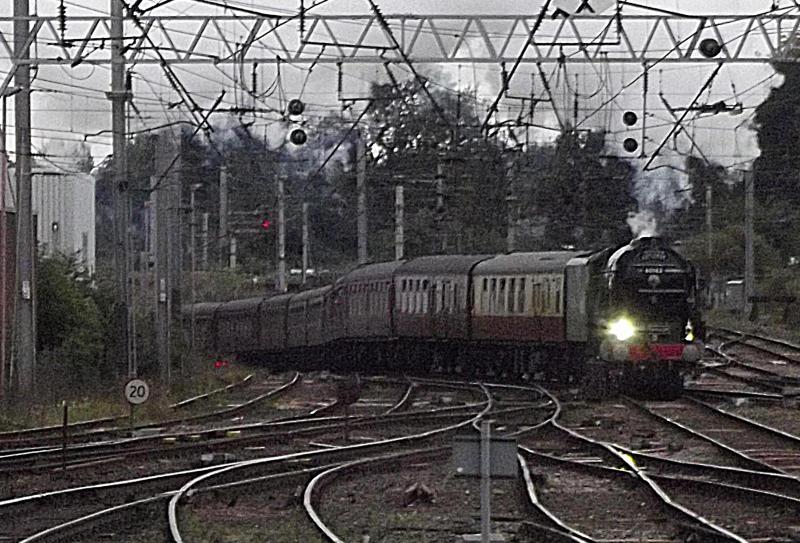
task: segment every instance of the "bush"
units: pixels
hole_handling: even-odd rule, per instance
[[[37,334],[37,348],[40,352],[39,381],[50,381],[54,378],[61,382],[59,388],[74,391],[83,389],[103,374],[106,367],[105,354],[105,339],[108,334],[107,326],[108,321],[97,302],[106,299],[97,289],[91,277],[72,259],[59,255],[39,258],[36,272],[37,304],[36,318]]]

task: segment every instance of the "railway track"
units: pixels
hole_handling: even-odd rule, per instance
[[[183,464],[180,470],[167,453],[121,447],[124,462],[148,467],[139,477],[109,469],[103,482],[82,483],[80,472],[95,478],[101,461],[113,466],[114,457],[76,460],[75,468],[59,484],[65,488],[0,500],[0,536],[12,541],[114,540],[123,542],[149,540],[208,541],[225,536],[243,540],[258,533],[276,541],[355,541],[368,535],[372,540],[414,540],[451,541],[455,535],[477,531],[477,481],[452,478],[448,459],[453,432],[473,431],[483,417],[494,419],[494,432],[518,438],[520,481],[495,481],[495,527],[506,534],[515,533],[520,541],[626,542],[635,541],[787,541],[800,514],[800,442],[789,432],[766,428],[710,404],[687,397],[675,402],[638,402],[628,399],[590,404],[571,399],[564,404],[558,396],[572,397],[566,389],[553,393],[539,387],[417,378],[399,379],[366,378],[360,399],[348,407],[329,398],[317,402],[324,412],[313,414],[306,403],[306,417],[210,428],[206,431],[240,431],[238,435],[209,440],[222,464],[192,467],[184,462],[201,444],[177,440],[169,445]],[[433,500],[405,505],[406,490],[429,482]],[[786,406],[753,398],[745,401],[768,413]],[[40,483],[59,471],[41,469]],[[240,454],[225,461],[222,451]],[[735,406],[722,399],[726,410]]]
[[[650,402],[630,402],[653,417],[680,428],[694,436],[705,439],[740,456],[744,461],[761,470],[800,476],[800,438],[749,419],[732,414],[700,401],[694,400],[685,400],[669,404]]]
[[[551,521],[549,528],[558,530],[565,541],[628,541],[633,533],[638,537],[645,535],[648,541],[742,541],[787,539],[793,531],[800,505],[796,477],[779,473],[709,465],[636,452],[612,440],[586,436],[585,428],[577,429],[562,421],[561,404],[545,429],[552,432],[561,432],[568,446],[544,452],[523,446],[521,463],[535,458],[536,466],[526,477],[529,495],[543,488],[535,499],[557,522]],[[610,511],[611,517],[622,519],[621,523],[598,522],[578,504],[599,503],[592,511]],[[556,491],[555,498],[548,496],[547,488],[555,486],[554,474],[569,472],[558,487],[561,491],[572,491],[568,498]],[[634,507],[629,492],[648,490],[651,500]],[[659,507],[642,512],[645,503],[657,503]],[[631,487],[631,479],[637,479],[642,486]],[[615,509],[620,502],[632,506]],[[593,489],[584,495],[586,487]],[[605,493],[606,499],[597,499]]]
[[[749,379],[760,382],[765,386],[778,390],[787,395],[800,395],[800,346],[781,340],[732,330],[714,328],[713,335],[722,341],[715,350],[725,358],[730,368],[736,368],[739,374]]]
[[[457,534],[474,533],[478,528],[478,520],[474,515],[478,491],[475,479],[454,478],[450,461],[450,443],[446,442],[443,447],[406,457],[401,460],[363,459],[327,470],[309,483],[304,493],[306,510],[325,541],[339,542],[355,541],[367,536],[370,540],[403,541],[421,540],[432,541],[451,541]],[[552,403],[537,390],[530,387],[484,383],[493,400],[490,407],[482,416],[496,420],[494,432],[507,435],[525,430],[548,419],[553,411]],[[493,498],[497,524],[513,530],[525,520],[524,504],[518,501],[514,482],[497,480],[494,484],[500,493]],[[427,513],[424,518],[410,513],[404,502],[419,488],[424,488],[421,506]],[[388,520],[384,522],[377,521],[367,510],[380,510]],[[473,432],[480,421],[477,417],[472,420]],[[375,492],[364,489],[385,488],[387,492]]]
[[[427,437],[430,428],[450,427],[457,421],[469,421],[487,405],[483,400],[459,405],[439,405],[430,409],[414,409],[407,382],[394,403],[388,406],[382,402],[368,401],[379,414],[328,415],[324,417],[312,416],[306,420],[284,421],[282,430],[275,433],[275,438],[283,440],[288,452],[280,452],[280,447],[264,447],[264,436],[260,436],[262,446],[257,447],[259,457],[237,462],[228,462],[222,465],[171,471],[118,481],[84,485],[11,499],[0,502],[0,520],[25,519],[25,523],[2,535],[13,540],[20,539],[20,533],[34,541],[64,540],[105,525],[115,525],[133,513],[149,518],[147,511],[165,507],[164,500],[179,495],[185,499],[188,491],[197,492],[191,484],[180,494],[180,488],[195,479],[215,479],[213,494],[236,493],[235,489],[272,480],[279,481],[301,476],[310,469],[351,460],[362,451],[380,448],[380,443],[387,442],[393,447]],[[19,517],[21,511],[49,511],[47,518]],[[356,438],[357,433],[368,429],[371,437],[362,442],[350,442],[347,438]],[[450,397],[458,397],[467,387],[453,385]],[[303,435],[303,445],[291,436],[292,432]],[[224,475],[230,471],[242,474],[232,480]],[[14,526],[14,523],[0,522],[4,526]],[[473,389],[467,396],[476,396]],[[243,443],[239,440],[235,445],[241,447]],[[147,453],[141,458],[153,458]],[[426,385],[414,384],[419,389]]]

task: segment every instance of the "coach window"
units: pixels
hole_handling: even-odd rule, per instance
[[[549,277],[543,277],[542,290],[542,315],[544,316],[548,315],[549,307]]]
[[[490,314],[494,314],[496,311],[497,283],[497,279],[493,277],[490,281],[489,301],[489,305],[487,313]]]
[[[561,298],[561,286],[557,281],[556,285],[555,296],[555,311],[556,315],[562,315]]]
[[[480,297],[480,308],[483,313],[488,311],[489,302],[488,285],[489,281],[487,278],[483,278],[482,283],[482,287]]]
[[[523,277],[519,279],[519,289],[518,294],[517,309],[519,313],[526,313],[526,279]]]
[[[453,313],[455,307],[456,301],[454,295],[454,286],[455,286],[453,282],[448,282],[447,287],[447,303],[446,307],[447,313]]]
[[[516,278],[510,278],[509,281],[508,306],[508,312],[511,313],[520,312],[516,306],[517,296],[517,290],[518,286],[517,283]]]
[[[507,281],[504,277],[499,281],[499,285],[498,304],[499,304],[498,311],[499,314],[506,314],[507,312]]]

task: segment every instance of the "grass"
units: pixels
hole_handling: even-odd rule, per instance
[[[759,334],[789,341],[796,343],[800,343],[800,329],[785,325],[784,322],[782,312],[768,312],[762,311],[756,320],[751,321],[744,318],[739,315],[727,311],[715,310],[710,311],[706,315],[706,320],[710,326],[717,326],[746,332]]]
[[[266,541],[270,543],[319,543],[323,541],[302,510],[296,507],[276,514],[268,509],[261,511],[262,517],[251,515],[235,517],[236,508],[231,509],[233,514],[227,515],[223,519],[202,518],[196,513],[186,508],[181,509],[180,524],[184,540],[206,543],[262,543]],[[225,508],[224,503],[219,506]]]
[[[234,366],[216,372],[212,368],[187,372],[193,377],[174,383],[170,390],[155,385],[151,379],[147,379],[151,386],[150,396],[147,402],[136,407],[135,418],[137,423],[162,420],[174,418],[176,412],[169,407],[172,403],[242,380],[250,371],[245,368]],[[117,382],[113,382],[102,390],[98,389],[67,399],[68,416],[71,423],[129,414],[129,406],[123,395],[124,380]],[[0,405],[0,431],[6,431],[61,424],[63,415],[62,400],[49,402],[32,400],[23,400],[13,404]],[[200,403],[198,409],[208,409],[207,405]]]

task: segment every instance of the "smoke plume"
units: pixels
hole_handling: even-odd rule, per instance
[[[628,217],[626,221],[630,228],[635,239],[638,239],[644,237],[654,237],[658,235],[658,230],[657,219],[654,213],[648,210],[643,210],[636,212],[629,212]]]

